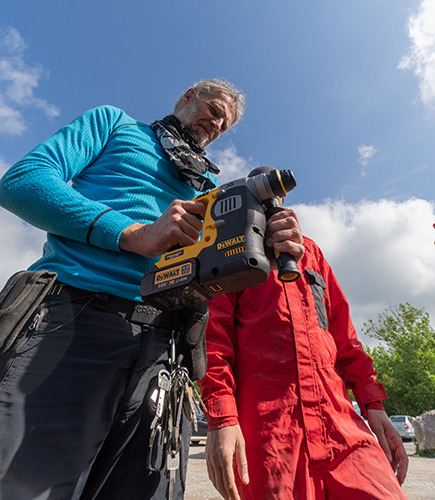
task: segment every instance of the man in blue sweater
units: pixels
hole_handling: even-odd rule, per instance
[[[195,243],[200,235],[205,206],[191,198],[215,185],[214,176],[220,171],[205,156],[204,149],[241,117],[245,101],[242,93],[226,81],[205,79],[187,90],[178,101],[172,114],[149,125],[139,122],[117,108],[105,105],[86,112],[33,150],[7,172],[0,182],[0,204],[33,225],[48,232],[42,257],[28,269],[35,272],[46,270],[57,274],[55,284],[0,360],[0,498],[4,500],[62,500],[69,499],[130,500],[182,498],[191,425],[183,417],[180,456],[173,472],[157,466],[149,456],[150,435],[155,412],[156,379],[160,370],[170,370],[178,353],[184,349],[183,340],[184,325],[190,322],[189,311],[161,313],[141,305],[140,280],[160,255],[175,245],[185,246]],[[287,211],[270,218],[268,245],[302,258],[302,241],[293,212]]]

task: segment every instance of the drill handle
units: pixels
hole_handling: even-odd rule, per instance
[[[282,253],[274,249],[275,257],[278,269],[278,278],[282,281],[287,282],[291,282],[297,280],[301,275],[301,273],[297,266],[296,261],[294,256],[288,253]],[[266,209],[265,214],[267,220],[274,214],[285,209],[279,206],[278,202],[275,197],[275,199],[265,200],[264,202]]]
[[[282,281],[287,282],[291,282],[296,280],[302,275],[298,268],[294,256],[288,253],[281,253],[275,250],[275,256],[277,264],[278,270],[278,278]]]

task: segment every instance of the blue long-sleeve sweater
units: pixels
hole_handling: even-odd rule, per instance
[[[137,121],[118,108],[110,106],[101,106],[84,113],[37,147],[11,168],[0,181],[0,204],[26,221],[48,233],[42,257],[29,268],[33,270],[45,269],[57,272],[59,280],[76,287],[97,292],[103,292],[130,299],[140,300],[140,282],[143,275],[156,260],[120,250],[118,244],[122,231],[133,222],[152,223],[162,214],[174,199],[190,199],[199,193],[179,179],[177,170],[169,160],[150,126]]]

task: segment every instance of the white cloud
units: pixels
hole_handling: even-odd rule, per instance
[[[29,66],[24,59],[26,45],[20,34],[15,28],[10,27],[5,30],[0,30],[0,133],[12,135],[21,135],[27,127],[22,111],[27,107],[34,107],[43,111],[47,116],[52,117],[58,116],[60,112],[58,107],[34,95],[35,90],[37,89],[42,78],[47,78],[48,74],[40,65]]]
[[[237,151],[234,145],[231,145],[225,149],[210,149],[208,152],[208,156],[212,162],[216,164],[220,169],[220,173],[218,176],[219,183],[222,184],[239,178],[246,177],[255,166],[252,165],[252,159],[246,159],[238,155]]]
[[[401,69],[405,69],[412,70],[419,80],[420,93],[420,97],[422,101],[426,106],[435,107],[435,2],[432,0],[422,0],[419,7],[417,14],[410,17],[408,23],[408,32],[411,42],[411,46],[408,54],[403,57],[398,66]]]
[[[15,272],[26,268],[41,256],[42,252],[42,246],[45,239],[45,233],[25,223],[15,216],[5,210],[0,208],[0,224],[3,236],[0,240],[0,286],[1,288],[8,278]]]
[[[361,173],[364,177],[365,173],[365,168],[376,152],[377,151],[375,147],[371,145],[370,146],[366,145],[363,144],[358,147],[359,161],[363,168]]]
[[[10,166],[1,156],[0,159],[0,176],[1,178],[6,171],[7,171]]]
[[[327,202],[321,205],[298,205],[294,207],[298,213],[303,233],[315,240],[325,254],[350,302],[353,319],[361,338],[360,329],[368,319],[373,319],[390,304],[408,302],[415,307],[424,309],[430,314],[432,326],[435,327],[435,250],[434,241],[435,203],[419,199],[411,199],[401,203],[383,200],[375,202],[363,201],[353,205],[337,202]],[[365,343],[372,340],[364,338]]]

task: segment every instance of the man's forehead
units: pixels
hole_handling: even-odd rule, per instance
[[[209,91],[211,92],[204,93],[202,97],[206,100],[210,100],[214,99],[218,100],[222,100],[228,103],[234,103],[234,100],[232,96],[225,91],[221,89],[218,89],[214,90]]]
[[[233,123],[236,115],[236,109],[237,105],[233,97],[228,93],[221,89],[216,90],[204,95],[203,98],[206,101],[213,102],[217,106],[221,107],[232,114],[232,121]]]

